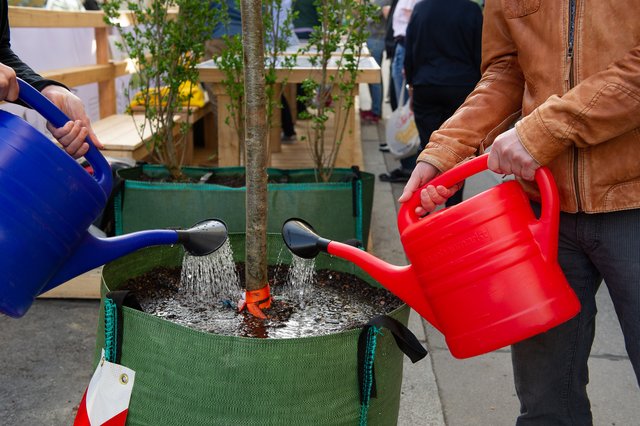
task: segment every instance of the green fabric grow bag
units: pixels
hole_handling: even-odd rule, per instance
[[[353,179],[354,173],[351,169],[335,169],[332,182],[316,183],[313,169],[284,170],[269,168],[269,179],[288,183],[272,183],[268,185],[268,232],[279,233],[285,220],[294,217],[306,220],[323,236],[332,240],[343,241],[355,238],[367,245],[370,226],[375,175],[360,171],[360,179]],[[152,176],[166,176],[166,168],[155,165],[118,170],[118,176],[124,180],[124,185],[114,202],[115,228],[118,235],[146,229],[167,228],[187,228],[204,219],[216,218],[224,220],[230,232],[245,232],[245,187],[239,188],[208,184],[147,182],[135,180],[143,173]],[[194,168],[187,167],[182,170],[189,176],[198,179],[209,171],[221,175],[244,174],[244,167]]]
[[[360,329],[323,336],[292,339],[260,339],[225,336],[196,331],[124,306],[122,314],[121,364],[137,371],[126,425],[208,425],[243,426],[288,425],[359,425],[361,411],[357,364],[357,346]],[[385,426],[396,425],[402,377],[403,353],[397,348],[392,334],[383,329],[378,335],[374,363],[377,397],[371,399],[365,424]],[[178,247],[153,247],[132,254],[106,265],[103,271],[103,293],[96,351],[104,347],[104,294],[119,287],[124,281],[161,265],[168,266],[181,265],[183,251]],[[359,268],[342,260],[324,256],[317,259],[317,267],[350,272],[370,281],[369,277]],[[269,262],[290,262],[290,253],[282,248],[281,237],[269,235]],[[406,325],[409,313],[408,307],[404,305],[388,315]],[[242,258],[244,237],[231,235],[235,257]]]

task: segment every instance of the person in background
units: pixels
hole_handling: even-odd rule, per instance
[[[385,50],[386,56],[389,61],[389,84],[387,92],[388,92],[388,97],[392,112],[397,108],[397,98],[395,91],[392,73],[392,63],[395,51],[395,47],[396,43],[393,36],[393,15],[398,2],[398,0],[392,0],[387,18],[385,33]],[[389,152],[388,147],[381,147],[380,151]]]
[[[393,12],[392,18],[392,25],[395,44],[394,54],[391,65],[391,78],[394,86],[393,91],[396,97],[398,107],[403,105],[408,98],[406,91],[404,96],[400,99],[402,93],[402,87],[405,82],[404,69],[405,47],[405,37],[408,24],[415,5],[419,0],[398,0]],[[399,183],[407,182],[416,163],[417,154],[401,159],[399,167],[387,173],[383,173],[379,175],[379,179],[384,182]],[[381,146],[381,150],[386,151],[388,147]]]
[[[398,0],[392,16],[392,25],[395,44],[395,49],[392,62],[392,68],[391,72],[393,80],[396,97],[399,97],[404,79],[404,68],[405,42],[406,30],[415,5],[419,0]],[[398,105],[402,105],[406,99],[398,99]]]
[[[375,0],[375,4],[379,12],[375,19],[370,19],[367,26],[367,30],[369,34],[367,41],[367,47],[371,55],[380,67],[382,62],[385,45],[386,20],[390,10],[390,0]],[[361,119],[367,122],[376,123],[382,118],[382,103],[383,85],[379,83],[368,84],[371,100],[371,110],[360,111]]]
[[[292,21],[290,15],[292,12],[292,0],[282,0],[279,9],[274,12],[274,27],[279,29],[281,36],[286,27],[288,33],[287,40],[287,47],[298,46],[300,42],[294,30]],[[297,139],[297,134],[295,130],[295,123],[292,116],[291,109],[286,98],[283,93],[281,96],[281,123],[282,127],[281,142],[287,144],[294,143]]]
[[[313,27],[320,25],[318,13],[314,0],[293,0],[293,9],[297,14],[293,22],[295,34],[302,44],[306,44],[313,30]],[[305,102],[298,100],[296,101],[297,117],[299,119],[305,119],[306,106]],[[296,98],[301,97],[305,95],[302,84],[296,84]]]
[[[318,12],[315,4],[315,0],[293,0],[293,10],[298,13],[293,22],[295,34],[299,40],[303,41],[308,40],[314,27],[320,24],[319,19]]]
[[[506,0],[486,0],[484,11],[482,65],[482,79],[465,102],[439,130],[433,133],[400,197],[399,202],[407,202],[414,192],[438,174],[491,146],[487,166],[498,174],[514,174],[533,200],[539,200],[539,193],[532,181],[539,166],[548,166],[558,187],[560,204],[558,261],[581,303],[581,311],[577,316],[555,328],[513,345],[512,356],[515,387],[521,405],[516,425],[591,425],[593,421],[587,390],[589,379],[588,361],[595,332],[596,294],[604,279],[624,335],[626,350],[640,386],[640,208],[640,117],[638,113],[640,94],[640,21],[635,13],[629,13],[632,2],[583,2],[571,0],[521,2]],[[421,204],[415,211],[420,215],[432,210],[451,196],[456,188],[428,185],[420,193]]]
[[[20,59],[11,49],[10,36],[10,30],[8,18],[8,1],[0,0],[0,100],[12,102],[18,101],[19,91],[17,76],[39,91],[71,119],[63,127],[56,128],[47,122],[47,128],[68,154],[76,158],[82,157],[89,150],[89,144],[84,140],[88,137],[98,149],[104,148],[93,131],[82,100],[60,83],[55,81],[43,78]]]
[[[416,124],[420,137],[422,150],[426,145],[432,132],[438,129],[456,110],[464,101],[480,79],[482,23],[483,18],[481,8],[470,0],[423,0],[415,6],[406,31],[404,70]],[[447,200],[446,206],[452,206],[462,201],[463,192],[461,187],[452,197]]]
[[[238,0],[225,0],[226,4],[223,10],[226,12],[226,18],[222,22],[218,22],[212,31],[211,39],[207,40],[205,44],[205,52],[204,59],[206,60],[220,56],[226,47],[223,36],[242,36],[242,25],[241,12],[239,7]],[[281,98],[281,120],[282,130],[281,141],[284,143],[293,143],[296,139],[296,134],[294,124],[286,99],[283,95]],[[283,0],[278,16],[274,16],[274,21],[276,27],[280,27],[279,23],[284,23],[286,14],[291,7],[291,0]],[[211,102],[216,104],[216,98],[210,85],[205,83],[205,87],[208,92]],[[295,45],[298,41],[294,33],[287,41]],[[221,8],[220,3],[211,2],[211,7]],[[215,107],[213,111],[218,111]]]
[[[205,59],[210,59],[218,56],[226,48],[223,36],[229,36],[229,37],[242,34],[242,27],[241,12],[238,4],[236,0],[225,0],[225,5],[223,9],[226,13],[226,19],[220,22],[217,22],[212,31],[211,38],[205,42]],[[219,9],[222,8],[221,4],[217,2],[210,2],[210,7]]]

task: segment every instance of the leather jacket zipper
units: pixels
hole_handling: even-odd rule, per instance
[[[568,73],[568,90],[572,89],[575,85],[574,76],[574,47],[575,27],[576,5],[576,0],[569,0],[569,20],[568,43],[567,49]],[[573,149],[573,175],[576,193],[577,210],[582,211],[580,195],[579,174],[579,168],[578,164],[579,158],[579,152],[578,148],[574,146]]]

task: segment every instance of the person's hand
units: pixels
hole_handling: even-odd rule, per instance
[[[442,185],[435,186],[433,185],[428,185],[420,192],[420,205],[415,210],[416,215],[423,216],[433,211],[438,205],[442,205],[462,187],[462,182],[448,188]],[[415,191],[433,179],[439,172],[435,166],[425,162],[418,162],[398,201],[402,203],[409,201]]]
[[[432,211],[439,205],[443,204],[456,192],[460,189],[461,184],[457,184],[450,188],[447,188],[441,185],[436,186],[428,185],[420,192],[420,205],[415,209],[415,213],[419,216],[423,216]],[[406,202],[410,200],[414,192],[431,180],[438,174],[438,169],[434,166],[425,162],[418,162],[411,175],[398,201],[402,203]]]
[[[72,120],[60,128],[56,128],[47,122],[47,128],[63,147],[67,153],[75,158],[83,156],[89,150],[89,145],[85,140],[88,136],[97,148],[102,149],[103,147],[93,131],[90,121],[86,113],[83,102],[75,95],[63,87],[55,85],[49,85],[44,88],[41,93],[46,97]]]
[[[17,100],[19,92],[19,88],[15,71],[11,68],[5,65],[0,63],[0,101],[2,100],[13,101]]]
[[[488,168],[493,171],[500,174],[512,174],[525,180],[531,181],[535,179],[535,172],[540,166],[524,147],[514,127],[498,136],[493,143],[488,158]]]

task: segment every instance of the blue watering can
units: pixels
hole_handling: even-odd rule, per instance
[[[118,237],[98,238],[89,233],[89,228],[105,207],[112,188],[112,173],[109,164],[87,137],[90,148],[85,157],[95,171],[93,177],[71,157],[22,119],[10,113],[0,110],[0,312],[16,318],[23,316],[38,295],[55,287],[80,274],[144,247],[165,244],[182,244],[187,251],[195,255],[205,255],[217,250],[227,239],[227,229],[225,223],[214,219],[206,220],[187,230],[160,230],[142,231]],[[19,79],[19,99],[39,113],[56,127],[61,127],[69,120],[63,112],[31,86]]]

